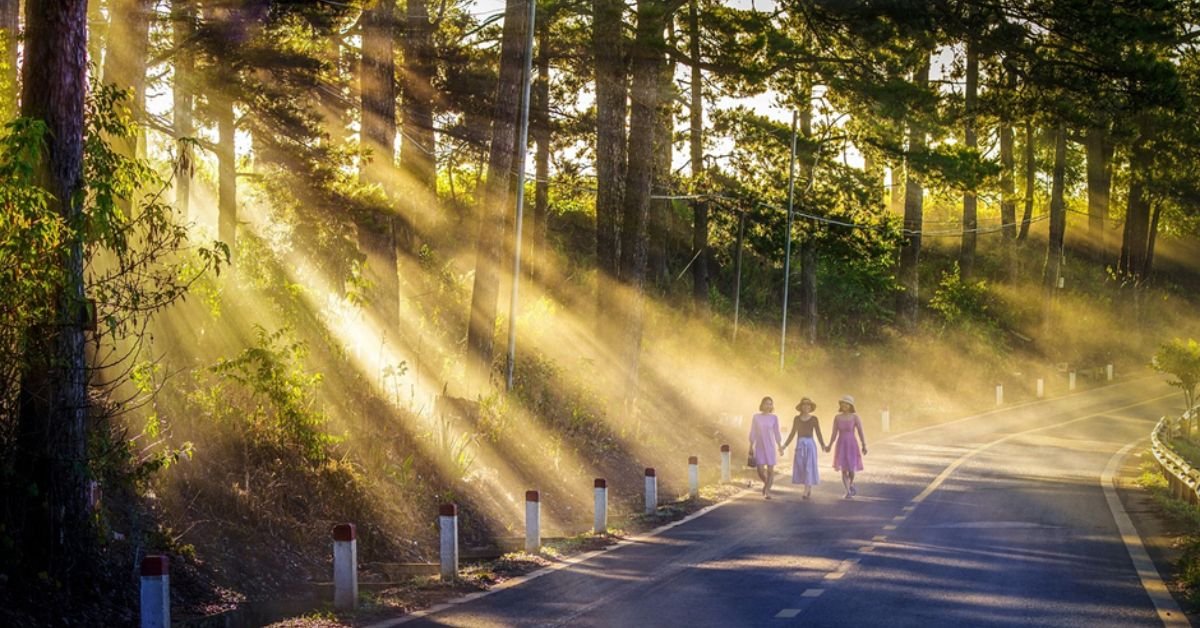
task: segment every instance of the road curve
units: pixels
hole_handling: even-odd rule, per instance
[[[802,501],[785,476],[775,500],[763,501],[754,491],[685,524],[523,583],[424,615],[376,624],[422,626],[1082,626],[1158,626],[1164,623],[1130,556],[1100,481],[1116,451],[1147,435],[1157,418],[1181,406],[1170,388],[1155,379],[1141,379],[967,419],[885,439],[868,432],[869,451],[857,498],[846,501],[827,454],[822,457],[822,480],[810,501]]]

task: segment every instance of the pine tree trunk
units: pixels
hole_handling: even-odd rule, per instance
[[[594,0],[593,46],[596,66],[595,71],[597,117],[596,166],[597,187],[596,200],[596,249],[599,278],[597,299],[598,311],[603,311],[606,298],[605,278],[615,278],[618,274],[619,217],[623,203],[624,187],[627,98],[622,26],[623,0]]]
[[[671,163],[673,155],[674,117],[676,90],[674,79],[676,65],[672,60],[661,64],[657,103],[658,121],[655,133],[655,161],[652,187],[652,193],[658,195],[670,195],[674,188],[671,177]],[[656,199],[651,201],[650,230],[650,243],[648,267],[653,284],[660,289],[665,289],[669,283],[668,258],[669,234],[669,221],[673,201],[669,199]],[[674,42],[675,32],[673,23],[667,23],[665,27],[670,41]],[[697,262],[705,256],[702,252]]]
[[[527,0],[507,0],[501,46],[499,80],[496,95],[486,180],[481,198],[479,229],[476,245],[476,262],[471,304],[471,314],[468,332],[468,386],[475,392],[490,382],[491,366],[494,354],[495,321],[498,306],[499,284],[507,221],[513,204],[511,178],[514,167],[518,120],[528,23]]]
[[[126,106],[134,121],[140,122],[144,119],[146,73],[149,39],[150,18],[154,10],[155,0],[111,0],[109,7],[110,17],[108,43],[104,59],[103,80],[127,92]],[[130,136],[110,138],[115,150],[124,157],[131,158],[139,155],[140,131]],[[128,213],[132,205],[132,199],[119,197],[116,203]]]
[[[529,267],[531,277],[536,280],[542,279],[546,274],[544,270],[549,265],[549,254],[547,249],[549,176],[549,167],[551,146],[550,95],[550,21],[547,17],[538,21],[538,48],[536,60],[537,76],[533,89],[532,135],[537,147],[535,155],[535,180],[534,221],[530,243]]]
[[[1034,202],[1036,168],[1035,145],[1035,136],[1032,122],[1026,121],[1025,126],[1024,161],[1024,211],[1017,239],[1020,243],[1027,239],[1032,217]]]
[[[218,129],[218,144],[217,148],[218,166],[218,236],[231,250],[235,250],[237,225],[238,220],[236,194],[236,163],[235,138],[236,134],[233,99],[219,88],[210,96]]]
[[[899,276],[902,289],[898,297],[898,316],[907,328],[914,328],[918,320],[919,298],[919,264],[921,245],[921,231],[923,227],[923,187],[915,172],[908,168],[905,191],[904,222],[905,236],[900,255]],[[913,121],[909,125],[909,154],[917,154],[923,152],[926,146],[926,135],[921,123]],[[924,88],[928,84],[930,69],[930,60],[927,56],[915,73],[914,80],[919,87]]]
[[[1125,274],[1137,285],[1144,281],[1149,237],[1150,211],[1150,201],[1147,186],[1152,159],[1147,138],[1144,132],[1135,139],[1131,152],[1130,163],[1130,180],[1127,204],[1126,227],[1119,268]]]
[[[400,197],[406,205],[405,216],[417,225],[427,224],[437,201],[434,120],[434,107],[435,89],[432,83],[436,69],[435,64],[432,25],[429,18],[426,0],[407,0],[406,25],[405,37],[401,39],[405,64],[401,82],[403,104],[403,137],[400,150],[401,182]]]
[[[689,142],[690,154],[690,169],[694,184],[699,184],[704,176],[703,119],[703,74],[700,65],[700,38],[698,0],[690,0],[688,17],[689,27],[689,54],[694,62],[690,70]],[[697,256],[692,268],[693,288],[693,301],[700,312],[707,311],[709,291],[708,245],[709,221],[709,205],[704,199],[694,199],[693,204],[693,225],[692,244],[693,254]],[[694,185],[693,194],[701,190]]]
[[[177,211],[185,220],[189,219],[192,172],[194,156],[191,143],[177,141],[183,138],[191,138],[195,136],[193,111],[195,62],[190,39],[194,33],[196,16],[192,0],[172,0],[173,42],[176,48],[174,72],[172,85],[173,103],[173,123],[179,154],[175,178],[175,203]]]
[[[979,72],[978,45],[972,40],[968,40],[966,46],[965,126],[965,144],[968,149],[977,149],[976,127],[977,89]],[[963,199],[963,233],[959,259],[960,275],[964,280],[973,276],[976,253],[978,222],[977,217],[977,198],[974,189],[965,192]]]
[[[1107,230],[1105,226],[1109,210],[1112,172],[1111,162],[1113,147],[1104,129],[1091,129],[1086,137],[1087,165],[1088,223],[1088,235],[1096,250],[1098,260],[1107,257]]]
[[[19,0],[0,0],[0,63],[4,63],[0,71],[0,125],[16,116],[19,89],[18,82],[18,55],[20,27],[19,18]]]
[[[628,165],[622,222],[621,263],[619,277],[628,290],[630,299],[623,337],[623,357],[627,371],[625,397],[628,402],[637,398],[639,361],[643,327],[644,298],[648,251],[648,226],[651,186],[655,164],[655,129],[657,125],[657,105],[664,54],[663,27],[666,16],[661,2],[657,0],[638,0],[636,38],[632,53],[632,100],[629,135]]]
[[[56,287],[56,320],[30,330],[20,388],[16,471],[19,494],[27,497],[15,536],[26,560],[25,574],[45,573],[54,581],[71,584],[70,577],[84,578],[94,543],[86,497],[87,482],[86,423],[88,407],[84,333],[80,313],[84,306],[84,252],[80,237],[70,237],[62,252],[63,284]],[[82,212],[79,193],[83,171],[83,141],[87,46],[87,0],[26,0],[21,115],[46,122],[46,149],[38,166],[38,176],[52,196],[50,203],[67,224],[76,224]]]
[[[1066,129],[1061,123],[1055,130],[1055,154],[1053,167],[1048,240],[1043,276],[1043,284],[1049,302],[1057,292],[1064,249],[1064,241],[1066,224],[1065,193],[1066,143]]]
[[[1015,168],[1014,157],[1014,133],[1010,120],[1002,120],[999,130],[1000,158],[1000,188],[1001,196],[1000,209],[1003,237],[1006,243],[1006,249],[1010,251],[1017,234],[1016,215],[1016,202],[1014,172]]]
[[[394,199],[395,148],[396,130],[395,46],[395,0],[381,0],[363,13],[362,20],[362,58],[360,70],[361,112],[361,143],[371,154],[362,165],[360,175],[365,182],[381,186],[390,206]],[[357,218],[358,245],[366,259],[367,277],[373,286],[367,299],[382,323],[384,337],[393,338],[399,318],[398,239],[398,223],[395,212],[389,207]]]

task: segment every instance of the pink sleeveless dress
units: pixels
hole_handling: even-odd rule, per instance
[[[857,414],[838,414],[833,421],[833,428],[837,435],[837,441],[834,447],[833,466],[835,470],[843,470],[860,471],[864,469],[860,446],[855,433],[855,425],[861,425],[861,421]]]

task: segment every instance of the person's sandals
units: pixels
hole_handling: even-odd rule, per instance
[[[851,485],[849,489],[849,495],[852,497],[857,495],[857,491],[855,486]]]

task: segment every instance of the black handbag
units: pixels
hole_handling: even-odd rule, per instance
[[[753,468],[757,468],[758,465],[754,450],[752,447],[749,451],[747,459],[747,467]]]

